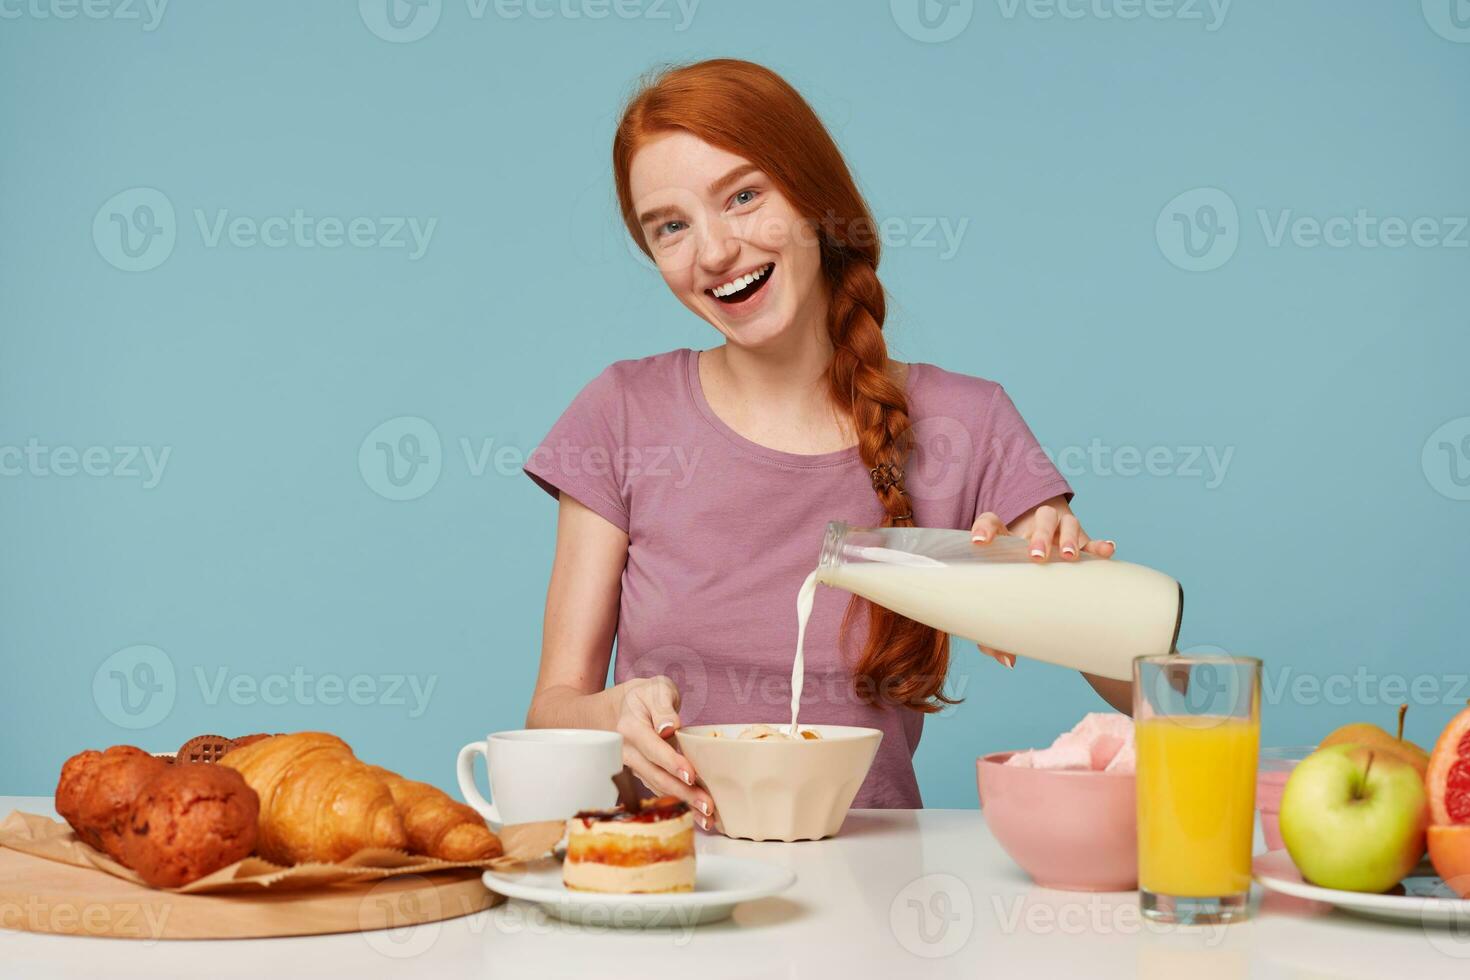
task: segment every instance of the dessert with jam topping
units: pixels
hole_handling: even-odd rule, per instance
[[[568,821],[567,852],[563,867],[563,882],[568,889],[606,893],[659,893],[692,891],[695,875],[693,816],[688,805],[674,796],[665,796],[647,800],[628,800],[609,810],[580,811]]]

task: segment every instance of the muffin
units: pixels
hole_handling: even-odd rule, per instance
[[[55,804],[57,811],[73,828],[81,840],[120,861],[121,835],[131,807],[142,785],[158,772],[168,769],[168,764],[133,746],[118,745],[100,752],[88,750],[72,757],[63,765],[56,793]]]
[[[238,772],[227,767],[181,761],[156,773],[140,790],[121,839],[121,860],[154,887],[177,888],[242,859],[252,852],[257,838],[259,799]]]
[[[568,821],[567,855],[563,864],[563,880],[567,889],[608,893],[659,893],[692,891],[695,875],[693,817],[687,804],[670,795],[651,800],[643,800],[635,812],[620,806],[611,810],[581,811]]]

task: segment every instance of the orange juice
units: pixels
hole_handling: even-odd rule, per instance
[[[1178,897],[1218,897],[1244,893],[1249,890],[1259,729],[1259,720],[1217,716],[1171,715],[1144,719],[1136,724],[1139,884],[1144,891]]]

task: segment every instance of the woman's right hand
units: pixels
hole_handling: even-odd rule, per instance
[[[681,725],[678,713],[680,694],[670,677],[660,675],[626,681],[616,726],[623,740],[623,761],[644,784],[657,794],[676,796],[691,805],[701,828],[715,830],[716,820],[712,797],[696,784],[698,777],[691,762],[672,747],[671,738]]]

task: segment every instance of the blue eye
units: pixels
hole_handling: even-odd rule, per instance
[[[756,197],[758,192],[752,189],[746,189],[739,192],[732,198],[732,202],[737,205],[742,205],[750,203]]]
[[[657,238],[666,235],[673,234],[682,229],[686,225],[681,221],[670,221],[664,223],[657,228],[655,233]]]

